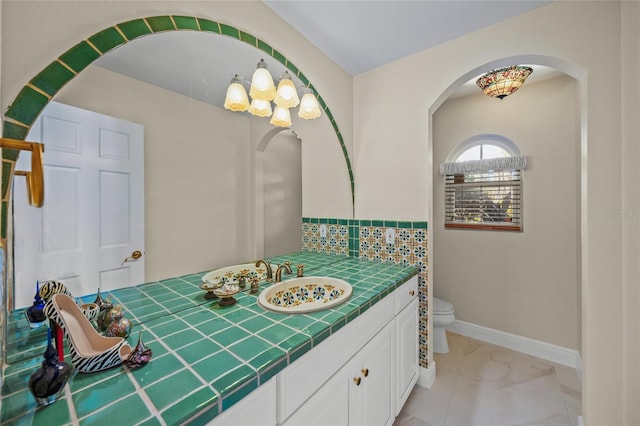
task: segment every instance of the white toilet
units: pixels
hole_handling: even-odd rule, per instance
[[[448,343],[445,329],[455,321],[454,308],[452,304],[439,298],[433,297],[433,304],[433,352],[436,353],[448,353],[449,351]]]

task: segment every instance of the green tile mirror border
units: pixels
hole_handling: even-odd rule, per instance
[[[302,251],[323,253],[348,257],[359,258],[418,267],[419,305],[419,354],[420,366],[428,368],[428,261],[428,224],[424,221],[361,220],[355,219],[314,218],[302,217]],[[393,243],[387,243],[387,233],[389,229],[393,230]],[[326,226],[325,230],[321,231],[322,224]]]
[[[338,125],[329,108],[316,89],[301,71],[280,52],[264,41],[231,25],[203,18],[188,16],[169,15],[149,17],[127,21],[102,30],[73,46],[45,68],[24,86],[5,113],[3,121],[3,137],[24,140],[37,117],[52,98],[72,79],[95,60],[113,49],[139,37],[159,32],[174,31],[201,31],[230,37],[254,46],[280,62],[306,85],[312,89],[326,115],[332,124],[345,159],[350,181],[352,200],[352,205],[354,200],[354,177],[348,153]],[[7,236],[7,221],[9,193],[10,184],[18,154],[16,150],[2,150],[2,196],[0,236],[4,242]]]

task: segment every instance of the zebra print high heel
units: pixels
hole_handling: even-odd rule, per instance
[[[72,298],[62,293],[58,293],[51,296],[45,305],[44,312],[47,317],[62,329],[67,339],[72,364],[78,371],[86,373],[100,371],[120,365],[128,358],[132,350],[128,343],[121,337],[104,337],[97,332]]]

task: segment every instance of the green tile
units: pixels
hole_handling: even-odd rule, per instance
[[[2,398],[2,423],[3,425],[6,421],[36,408],[36,401],[28,390],[26,389],[21,392],[16,393],[10,396]]]
[[[253,35],[240,31],[240,40],[249,44],[253,46],[256,46],[256,37],[253,36]]]
[[[159,419],[155,417],[151,417],[151,418],[138,424],[137,426],[161,426],[162,424]]]
[[[184,368],[184,364],[172,354],[168,354],[158,357],[153,349],[153,355],[151,361],[142,367],[131,370],[131,372],[136,381],[142,388],[163,379],[169,372],[177,371]]]
[[[268,341],[277,344],[287,339],[297,332],[290,328],[279,324],[275,324],[270,327],[259,332],[258,335],[264,338]]]
[[[166,321],[160,324],[150,326],[151,331],[155,334],[161,338],[168,335],[184,330],[187,326],[184,322],[178,319],[171,319],[168,321]]]
[[[5,115],[27,125],[31,125],[41,111],[49,101],[47,97],[29,87],[25,86],[19,93],[14,102],[7,111]]]
[[[190,329],[187,329],[182,331],[168,336],[162,337],[163,342],[172,348],[176,349],[187,345],[197,341],[202,338],[202,334],[194,330]]]
[[[243,339],[250,335],[249,333],[238,327],[234,326],[218,332],[211,336],[212,339],[224,346],[232,345],[231,344]]]
[[[224,350],[206,358],[193,364],[192,367],[195,372],[207,382],[212,382],[227,372],[239,367],[242,363],[237,357],[233,356],[230,352]]]
[[[240,38],[239,30],[236,28],[232,26],[226,24],[220,23],[221,33],[224,35],[232,37],[238,39]]]
[[[274,49],[272,56],[275,59],[281,63],[281,64],[286,65],[286,58],[283,54],[278,51]]]
[[[177,28],[183,30],[199,30],[198,25],[196,18],[187,16],[175,16],[174,14],[173,19]]]
[[[143,35],[152,33],[149,27],[143,19],[136,19],[118,24],[117,26],[127,38],[129,41]]]
[[[117,31],[115,27],[111,27],[97,33],[88,39],[101,52],[105,53],[120,45],[124,44],[127,40]]]
[[[260,353],[249,361],[249,365],[259,372],[261,378],[260,382],[265,383],[267,379],[264,372],[269,370],[269,377],[277,372],[272,371],[277,364],[284,363],[284,365],[280,367],[282,368],[286,367],[287,361],[286,356],[286,352],[279,348],[275,347],[270,347],[270,348]]]
[[[117,377],[125,374],[123,368],[113,368],[110,369],[92,373],[78,373],[72,376],[68,383],[73,394],[93,386],[98,382],[110,379],[117,379]]]
[[[261,40],[258,40],[258,48],[263,51],[270,55],[272,55],[273,49],[270,45],[265,42]]]
[[[72,397],[78,417],[82,418],[90,414],[103,406],[109,404],[124,395],[136,392],[136,389],[126,375],[119,375],[104,381],[102,381],[82,391],[73,394]]]
[[[241,341],[227,347],[227,350],[237,355],[242,359],[249,360],[255,357],[256,355],[261,353],[273,347],[273,346],[264,340],[254,336],[251,336]]]
[[[135,424],[148,418],[151,414],[140,396],[134,393],[104,409],[97,412],[90,413],[87,417],[80,419],[80,426],[101,425],[105,425],[105,419],[108,419],[109,424],[119,424],[123,425],[128,424]]]
[[[206,31],[211,32],[220,33],[220,29],[218,24],[217,22],[206,19],[201,18],[197,18],[200,25],[201,32],[202,31]]]
[[[168,377],[145,388],[145,391],[156,408],[161,410],[175,402],[178,396],[184,396],[189,394],[203,386],[196,376],[188,370],[181,370],[181,371]]]
[[[232,406],[243,398],[248,395],[257,388],[257,378],[255,378],[249,382],[245,383],[232,392],[231,394],[223,398],[222,404],[223,410],[227,409]]]
[[[220,318],[216,318],[197,325],[194,328],[201,332],[206,336],[210,336],[217,332],[228,328],[232,326],[232,324]]]
[[[250,332],[255,334],[264,329],[269,327],[275,323],[269,319],[262,316],[257,315],[239,323],[238,325],[242,327]]]
[[[289,62],[287,62],[287,67],[292,73],[292,74],[297,76],[299,73],[299,69],[293,63]]]
[[[177,351],[178,355],[179,355],[190,365],[202,359],[202,358],[218,352],[222,350],[222,346],[210,340],[205,338],[182,348]]]
[[[310,83],[306,76],[302,73],[300,72],[298,76],[303,86],[309,86]]]
[[[156,16],[152,17],[145,18],[151,28],[153,32],[157,32],[174,30],[175,28],[170,16]]]
[[[226,409],[225,404],[226,395],[241,387],[246,387],[254,389],[257,387],[257,373],[251,368],[245,365],[240,365],[240,366],[232,370],[227,371],[221,376],[212,382],[212,386],[223,396],[223,409]]]
[[[190,395],[186,398],[180,400],[179,402],[163,411],[161,415],[167,425],[183,424],[190,418],[196,407],[198,411],[206,410],[197,419],[196,421],[189,424],[206,424],[214,418],[218,413],[217,395],[207,388],[203,388]]]
[[[71,418],[68,409],[66,398],[64,395],[54,403],[48,406],[40,408],[36,410],[35,400],[31,394],[25,391],[25,392],[3,399],[2,416],[2,425],[20,425],[27,424],[33,426],[63,425],[71,422]],[[27,405],[20,406],[15,403],[19,400],[23,400]],[[14,421],[9,420],[16,417]],[[8,406],[4,405],[8,403]]]
[[[58,62],[56,61],[50,64],[42,71],[31,80],[32,84],[51,96],[55,94],[69,81],[76,76],[67,68]]]
[[[89,45],[86,41],[82,41],[60,56],[60,60],[78,73],[85,68],[101,55]]]
[[[26,137],[29,131],[29,129],[19,125],[6,121],[3,124],[3,136],[9,138],[21,140],[25,140]],[[16,150],[2,149],[3,159],[9,159],[16,160],[18,155],[17,155],[19,151]],[[3,178],[3,183],[6,182]]]
[[[412,222],[403,221],[399,221],[401,222],[398,222],[398,227],[404,229],[409,229],[413,227]]]

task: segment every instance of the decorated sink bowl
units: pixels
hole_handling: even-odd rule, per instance
[[[352,286],[347,281],[328,277],[304,277],[293,279],[273,285],[262,291],[258,298],[258,303],[264,308],[273,311],[284,313],[302,313],[318,311],[334,307],[348,300],[352,293]]]
[[[209,272],[202,277],[203,286],[211,289],[220,287],[226,283],[237,282],[241,284],[250,283],[252,279],[257,279],[261,282],[267,278],[267,271],[263,264],[256,268],[255,262],[251,262],[220,268]],[[273,265],[274,271],[277,265]]]

